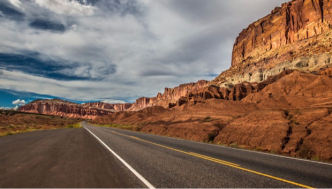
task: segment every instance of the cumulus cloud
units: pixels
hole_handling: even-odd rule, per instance
[[[232,46],[238,34],[252,22],[268,14],[276,6],[281,4],[283,0],[268,1],[264,0],[234,0],[230,1],[212,0],[207,1],[197,0],[169,0],[165,1],[145,0],[126,0],[122,1],[112,0],[27,0],[21,2],[24,9],[20,15],[21,20],[1,18],[0,31],[1,40],[0,45],[0,53],[12,55],[0,60],[0,89],[28,92],[61,97],[76,100],[98,100],[111,99],[131,102],[141,96],[154,96],[159,92],[163,92],[165,87],[174,87],[182,83],[194,82],[203,79],[210,80],[223,71],[229,68],[231,63]],[[8,63],[11,56],[16,56],[20,59],[15,62]]]
[[[110,104],[116,104],[127,103],[125,101],[121,100],[114,100],[108,99],[110,100],[103,100],[102,102]]]
[[[58,14],[65,15],[77,15],[81,16],[85,15],[90,16],[94,14],[94,12],[97,8],[90,5],[88,5],[87,6],[86,1],[82,1],[86,4],[82,4],[74,0],[35,0],[36,3],[40,6],[48,9]],[[10,0],[13,1],[19,1],[17,0]]]
[[[22,106],[26,104],[26,102],[27,101],[18,99],[12,102],[13,105]]]

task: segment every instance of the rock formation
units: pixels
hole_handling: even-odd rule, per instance
[[[129,108],[128,111],[137,111],[147,107],[158,106],[162,106],[166,108],[173,107],[177,100],[184,96],[193,91],[199,90],[205,87],[208,82],[209,81],[201,80],[199,82],[193,83],[182,84],[174,88],[165,88],[164,92],[163,94],[159,93],[158,93],[156,97],[149,98],[147,97],[142,97],[136,100],[132,107]]]
[[[136,99],[135,103],[131,106],[132,107],[127,110],[130,111],[137,111],[142,109],[148,107],[154,106],[154,102],[156,102],[157,98],[155,97],[150,98],[148,97],[141,97],[137,99]]]
[[[275,82],[289,74],[293,73],[293,70],[286,70],[277,75],[270,76],[264,81],[259,83],[255,82],[254,83],[244,82],[230,86],[226,87],[222,87],[211,85],[202,88],[198,90],[191,91],[186,95],[181,97],[174,105],[180,106],[186,103],[190,103],[192,105],[196,104],[197,102],[201,102],[205,100],[213,98],[218,99],[222,99],[234,101],[239,101],[251,94],[256,93],[262,90],[267,86]]]
[[[157,99],[160,100],[169,100],[171,104],[172,103],[176,102],[179,98],[188,94],[189,92],[201,89],[208,83],[208,81],[202,80],[199,81],[195,83],[182,84],[177,87],[173,88],[165,88],[165,90],[163,94],[159,93],[157,96]]]
[[[117,104],[96,103],[78,104],[71,102],[58,99],[53,99],[49,100],[36,100],[26,105],[19,107],[18,111],[42,114],[62,116],[68,117],[88,119],[92,119],[96,117],[96,116],[109,115],[116,111],[120,111],[130,106],[130,104],[125,104],[121,105]]]
[[[115,104],[111,104],[100,102],[88,102],[90,103],[85,103],[84,106],[93,107],[100,109],[116,111],[125,111],[129,109],[133,104],[131,103]]]
[[[274,9],[271,14],[251,24],[239,34],[233,48],[231,69],[223,72],[214,80],[210,83],[222,86],[229,83],[235,84],[246,81],[249,82],[260,82],[266,79],[268,76],[275,75],[286,69],[293,69],[308,72],[318,71],[319,69],[331,66],[332,35],[331,31],[332,25],[332,2],[329,0],[294,0]]]

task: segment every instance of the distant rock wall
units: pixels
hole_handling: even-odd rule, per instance
[[[147,97],[142,97],[138,98],[135,102],[128,110],[129,111],[138,111],[144,108],[153,106],[157,99],[156,97],[151,98]]]
[[[165,88],[165,90],[163,94],[159,93],[157,96],[157,99],[162,100],[177,100],[181,97],[186,95],[187,94],[192,91],[198,90],[204,87],[208,82],[209,81],[201,80],[195,83],[182,84],[177,87],[173,88]]]
[[[127,110],[130,111],[137,111],[147,107],[157,106],[161,106],[167,108],[168,108],[173,105],[170,104],[175,104],[177,100],[184,96],[193,91],[199,90],[205,87],[208,82],[209,81],[201,80],[199,82],[193,83],[182,84],[176,87],[172,88],[165,88],[164,94],[158,93],[156,97],[149,98],[147,97],[142,97],[136,100],[136,102]]]
[[[203,88],[199,90],[193,91],[182,97],[173,105],[180,106],[184,104],[194,105],[199,102],[204,102],[205,100],[213,98],[218,99],[222,99],[234,101],[239,101],[246,97],[250,94],[256,93],[262,90],[267,86],[290,74],[294,72],[293,70],[286,70],[279,73],[279,74],[267,77],[264,81],[259,83],[255,82],[250,83],[248,82],[243,82],[233,85],[229,88],[225,87],[221,87],[212,85]]]
[[[129,109],[133,104],[131,103],[123,103],[115,104],[111,104],[100,102],[92,102],[88,103],[85,103],[84,106],[93,107],[97,107],[95,108],[102,109],[116,111],[125,111]]]
[[[97,116],[105,115],[109,115],[113,113],[113,111],[101,109],[85,106],[78,104],[70,102],[57,99],[53,99],[51,100],[36,100],[26,105],[19,107],[18,111],[42,114],[53,115],[68,117],[76,118],[91,119],[95,118]]]

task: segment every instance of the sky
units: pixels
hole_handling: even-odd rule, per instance
[[[30,102],[35,99],[59,98],[80,103],[91,101],[101,101],[111,103],[133,102],[138,98],[143,96],[150,97],[156,96],[157,92],[163,92],[165,87],[171,88],[183,83],[195,82],[202,79],[211,80],[230,67],[232,48],[238,34],[251,23],[269,14],[276,6],[280,6],[285,0],[153,0],[0,0],[0,108],[11,108],[20,106]]]

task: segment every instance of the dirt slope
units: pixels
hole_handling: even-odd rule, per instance
[[[210,99],[201,98],[193,103],[190,101],[186,101],[170,109],[166,109],[162,107],[150,107],[137,112],[123,112],[105,116],[101,116],[94,119],[94,123],[103,124],[113,124],[113,126],[126,126],[126,128],[143,132],[198,141],[209,142],[252,149],[308,158],[317,159],[332,160],[332,136],[329,134],[332,133],[332,78],[322,75],[306,74],[299,72],[293,72],[275,81],[268,85],[262,90],[258,92],[250,94],[241,101],[233,101],[225,99],[210,98]]]

